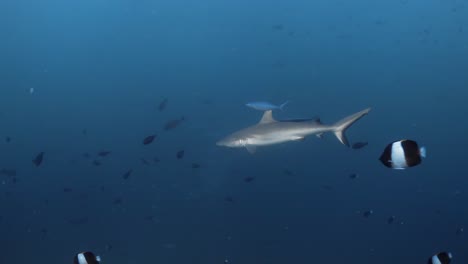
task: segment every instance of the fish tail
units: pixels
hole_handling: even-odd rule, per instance
[[[284,106],[286,106],[289,102],[289,100],[285,101],[284,103],[279,106],[279,109],[283,111]]]
[[[361,111],[347,117],[346,117],[341,120],[337,122],[332,126],[332,130],[335,135],[341,143],[349,147],[350,146],[345,134],[346,130],[355,122],[367,114],[368,114],[371,109],[372,108],[368,108],[366,109]]]

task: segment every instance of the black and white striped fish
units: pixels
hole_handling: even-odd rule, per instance
[[[426,148],[418,146],[417,142],[410,140],[400,140],[388,144],[379,159],[385,166],[394,169],[405,169],[409,167],[417,166],[422,162],[422,158],[426,158]]]

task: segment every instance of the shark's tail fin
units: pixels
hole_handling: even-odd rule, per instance
[[[355,122],[367,114],[371,109],[372,108],[368,108],[366,109],[349,116],[344,118],[333,125],[333,132],[338,139],[341,143],[349,147],[349,143],[346,137],[345,133],[348,128]]]
[[[289,103],[289,99],[288,101],[286,101],[279,106],[279,109],[283,111],[284,106],[285,106]]]

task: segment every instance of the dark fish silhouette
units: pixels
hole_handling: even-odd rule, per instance
[[[100,161],[96,160],[94,160],[92,164],[95,166],[101,166],[102,164]]]
[[[113,201],[113,204],[116,205],[122,205],[123,203],[123,199],[121,197],[117,197],[119,198],[115,198]]]
[[[41,229],[42,239],[43,239],[47,236],[48,232],[47,228],[43,228]]]
[[[124,180],[127,180],[131,175],[133,170],[131,169],[128,171],[122,176]]]
[[[185,151],[183,150],[181,150],[177,152],[176,155],[177,159],[182,159],[184,157]]]
[[[352,149],[359,149],[363,148],[368,145],[368,142],[357,142],[352,145]]]
[[[154,157],[156,158],[153,158],[153,162],[156,164],[160,162],[160,159],[158,157]]]
[[[354,180],[355,179],[356,179],[360,176],[356,173],[353,173],[349,175],[349,178]]]
[[[272,29],[275,31],[282,31],[284,28],[285,27],[281,24],[276,24],[272,26]]]
[[[148,166],[151,164],[144,158],[139,159],[141,160],[141,161],[144,165]]]
[[[146,145],[151,144],[153,142],[156,137],[156,135],[149,135],[151,136],[147,136],[145,139],[144,137],[143,144]]]
[[[176,119],[170,120],[164,125],[164,130],[167,131],[171,130],[179,126],[185,119],[186,118],[182,116],[180,119]]]
[[[391,216],[387,219],[387,223],[390,224],[394,223],[395,219],[396,219],[395,216]]]
[[[373,213],[373,211],[372,210],[368,210],[368,211],[363,212],[363,216],[366,218],[370,217]]]
[[[67,220],[70,224],[75,225],[82,225],[88,223],[89,220],[88,217],[78,217],[76,218],[72,218]]]
[[[107,156],[112,152],[108,151],[100,151],[99,153],[98,151],[98,156],[103,157]]]
[[[169,99],[165,98],[160,102],[158,109],[159,111],[163,111],[167,106],[168,102],[168,100]]]
[[[40,166],[42,164],[43,160],[44,152],[40,152],[32,161],[36,167]]]
[[[230,203],[234,202],[234,201],[233,197],[229,196],[227,196],[223,199],[227,202],[231,202]]]
[[[82,134],[86,136],[87,134],[87,129],[83,129],[82,132]]]
[[[66,188],[63,188],[63,192],[68,193],[69,193],[73,191],[73,189],[68,187],[64,187]]]
[[[250,183],[251,182],[255,179],[253,176],[249,176],[244,178],[244,182]]]
[[[201,165],[197,163],[192,163],[192,166],[191,166],[193,169],[197,169],[201,167]]]
[[[5,141],[8,143],[12,142],[11,141],[11,137],[7,136],[6,138],[5,136]]]
[[[89,153],[86,152],[85,154],[84,152],[82,156],[85,158],[89,159],[91,157]]]
[[[295,173],[288,169],[284,169],[283,172],[283,174],[290,176],[294,176],[295,174]]]
[[[0,174],[3,175],[10,177],[13,177],[17,175],[17,174],[16,170],[5,169],[1,169],[3,170],[0,170]]]

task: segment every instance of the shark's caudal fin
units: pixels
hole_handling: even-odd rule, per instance
[[[349,116],[337,122],[333,125],[333,131],[335,135],[341,143],[349,147],[349,143],[346,137],[345,133],[348,128],[355,122],[367,114],[368,114],[371,109],[372,108],[368,108],[359,112]]]

